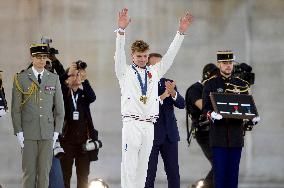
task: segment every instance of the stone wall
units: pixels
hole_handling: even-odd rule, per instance
[[[6,1],[0,0],[0,70],[4,70],[3,76],[9,107],[11,100],[11,91],[13,75],[29,64],[29,44],[40,40],[41,36],[50,36],[53,40],[52,46],[58,48],[60,53],[58,57],[66,67],[73,61],[81,59],[88,63],[88,75],[97,95],[97,101],[91,106],[95,126],[99,131],[104,146],[100,153],[98,162],[92,163],[92,171],[90,177],[102,177],[112,182],[120,182],[121,141],[120,90],[114,71],[114,63],[113,58],[115,47],[115,33],[117,12],[124,7],[128,7],[132,22],[127,30],[126,48],[128,57],[131,42],[136,39],[143,39],[151,44],[151,51],[165,53],[177,29],[179,17],[188,9],[192,11],[195,21],[188,33],[171,69],[165,77],[176,80],[179,91],[184,94],[188,86],[200,79],[202,66],[207,63],[216,61],[216,50],[229,49],[234,50],[237,61],[251,64],[256,75],[256,82],[252,88],[254,97],[261,117],[261,122],[252,132],[247,134],[240,171],[240,178],[242,182],[282,182],[284,178],[284,143],[283,139],[284,129],[283,106],[284,58],[283,54],[284,48],[284,1],[278,0],[185,0],[173,1],[167,0],[121,1],[110,1],[88,0],[83,1],[67,0],[58,1],[54,0],[12,0]],[[19,146],[12,130],[10,114],[0,120],[0,184],[6,185],[13,184],[19,184],[21,180],[21,159]],[[185,115],[185,110],[176,110],[177,117],[180,129],[181,140],[179,146],[180,168],[181,180],[186,183],[202,177],[209,168],[209,164],[194,140],[189,149],[186,142]],[[161,159],[157,176],[158,181],[166,181]]]

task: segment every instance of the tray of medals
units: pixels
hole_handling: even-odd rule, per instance
[[[212,92],[211,94],[210,92],[210,98],[214,111],[220,114],[225,118],[244,119],[252,119],[258,115],[257,109],[254,102],[252,95],[244,94],[223,93]]]

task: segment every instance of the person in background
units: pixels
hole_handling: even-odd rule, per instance
[[[192,123],[190,133],[188,130],[188,144],[190,144],[191,133],[201,148],[205,156],[208,160],[210,162],[211,168],[206,176],[203,181],[203,188],[213,188],[214,184],[213,183],[212,157],[212,153],[209,142],[209,127],[210,123],[207,119],[202,112],[202,95],[204,84],[208,81],[217,76],[215,76],[219,71],[216,65],[212,63],[204,65],[202,76],[202,80],[197,82],[193,84],[187,89],[185,97],[186,103],[186,118],[190,117]],[[196,185],[193,185],[192,188],[196,188]],[[189,127],[188,123],[187,119],[187,127]],[[200,181],[199,180],[196,184]],[[186,129],[189,130],[189,128]]]
[[[98,133],[95,129],[93,123],[90,110],[90,104],[96,100],[96,95],[87,78],[86,70],[87,64],[81,61],[77,61],[70,66],[65,73],[60,78],[64,101],[65,113],[63,133],[60,137],[60,141],[65,153],[61,159],[61,166],[63,171],[63,175],[65,188],[70,188],[70,179],[71,181],[73,163],[75,162],[77,178],[77,188],[86,188],[88,185],[88,177],[90,170],[90,162],[98,159],[98,150],[102,145],[98,138]]]
[[[185,103],[184,99],[177,90],[175,82],[172,80],[164,78],[161,78],[158,85],[158,94],[160,99],[159,110],[159,117],[154,124],[154,138],[152,150],[149,158],[147,176],[145,186],[145,188],[154,188],[154,184],[156,175],[158,160],[159,153],[160,153],[164,163],[164,168],[167,176],[168,184],[168,188],[180,188],[180,180],[178,158],[178,142],[180,139],[177,125],[177,121],[174,112],[174,107],[181,109],[185,108]],[[154,53],[150,53],[148,59],[148,66],[152,66],[160,62],[162,58],[161,54]]]

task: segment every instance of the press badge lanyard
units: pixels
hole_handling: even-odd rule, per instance
[[[74,98],[73,90],[71,88],[71,91],[72,99],[75,111],[73,113],[73,120],[78,120],[79,118],[79,112],[77,110],[77,103],[79,94],[76,94]]]
[[[132,67],[136,73],[140,86],[142,95],[140,98],[140,101],[144,103],[145,105],[147,101],[147,95],[146,97],[147,89],[147,69],[145,69],[145,83],[143,84],[141,76],[135,67],[134,63],[133,65],[132,63]]]

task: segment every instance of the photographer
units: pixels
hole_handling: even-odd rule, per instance
[[[67,70],[60,78],[64,101],[65,110],[66,110],[64,122],[63,133],[60,139],[60,143],[61,143],[65,152],[64,156],[61,159],[65,188],[70,188],[70,181],[72,174],[72,169],[74,158],[75,162],[77,177],[77,188],[86,188],[88,184],[88,178],[90,166],[90,162],[97,160],[98,149],[102,146],[100,141],[98,141],[98,132],[94,129],[90,109],[90,104],[96,100],[96,96],[89,82],[86,78],[86,70],[87,64],[81,61],[77,61],[70,66]]]
[[[57,139],[54,149],[53,148],[54,157],[53,157],[51,169],[49,175],[49,188],[64,188],[63,174],[61,166],[60,159],[64,154],[64,150],[62,148],[60,144],[59,139]],[[59,76],[66,72],[65,71],[62,64],[60,62],[56,57],[55,54],[58,54],[58,50],[53,49],[55,48],[50,48],[49,50],[49,54],[48,58],[52,61],[46,61],[45,69],[53,73],[55,73],[56,72]]]
[[[5,114],[6,116],[6,112],[8,108],[7,106],[7,102],[5,98],[5,92],[4,90],[2,77],[1,72],[2,72],[0,69],[0,117],[4,116]]]
[[[191,134],[192,134],[201,148],[205,156],[209,161],[211,165],[211,168],[203,182],[204,183],[203,188],[213,188],[213,182],[212,159],[212,152],[209,143],[209,123],[206,118],[202,114],[202,93],[204,84],[211,79],[214,78],[218,71],[217,66],[211,63],[206,65],[205,65],[203,69],[202,80],[195,83],[190,86],[187,90],[185,98],[186,100],[186,105],[187,133],[187,138],[188,144],[190,144]],[[189,127],[188,119],[190,116],[192,123],[190,132]],[[195,187],[196,185],[191,186]]]

